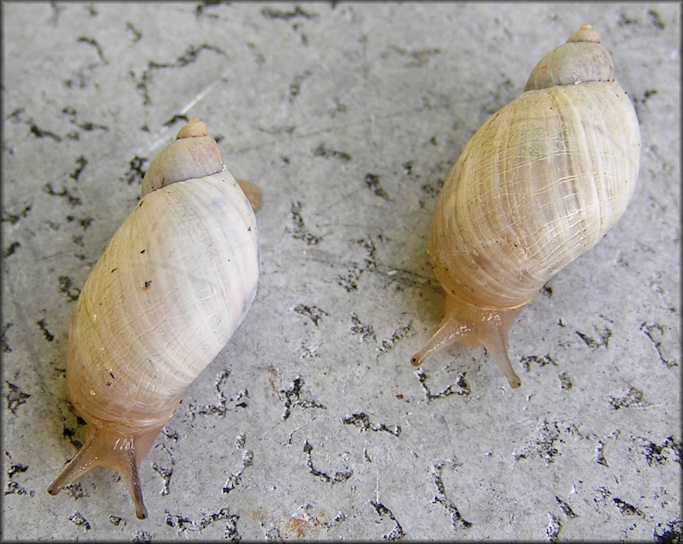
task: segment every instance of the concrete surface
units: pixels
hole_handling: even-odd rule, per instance
[[[128,540],[195,539],[260,540],[264,539],[669,540],[681,535],[680,328],[680,4],[253,3],[3,3],[2,172],[3,535],[3,539]],[[64,372],[67,331],[77,294],[102,249],[137,201],[141,178],[152,157],[170,141],[183,122],[178,116],[200,116],[217,138],[233,175],[259,183],[266,201],[258,216],[262,249],[262,276],[253,308],[229,345],[193,384],[143,464],[141,474],[150,519],[140,522],[117,475],[98,468],[53,499],[45,490],[85,437],[65,394]],[[636,193],[622,221],[593,249],[558,274],[517,320],[510,337],[510,355],[524,385],[514,391],[481,348],[453,347],[416,371],[407,361],[432,333],[442,314],[442,298],[425,251],[437,190],[470,136],[491,114],[520,93],[535,63],[586,21],[595,26],[615,60],[618,78],[635,104],[642,127],[642,164]]]

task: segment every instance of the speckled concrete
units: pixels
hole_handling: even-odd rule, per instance
[[[668,540],[681,535],[680,328],[680,4],[452,4],[29,3],[3,2],[2,186],[3,539],[133,540],[190,539],[383,539]],[[84,438],[84,431],[66,397],[64,375],[67,330],[77,294],[102,249],[137,201],[141,178],[153,156],[167,144],[188,116],[201,116],[217,138],[233,175],[259,183],[266,201],[259,215],[262,273],[254,306],[230,343],[188,390],[180,409],[164,429],[140,470],[150,519],[138,522],[124,487],[115,474],[98,468],[54,498],[45,491]],[[471,134],[496,110],[518,95],[535,63],[585,22],[593,23],[614,57],[618,78],[637,107],[643,138],[641,171],[635,196],[621,222],[594,248],[552,279],[513,325],[509,352],[524,385],[514,391],[481,349],[455,346],[415,371],[408,359],[430,336],[442,315],[442,298],[425,251],[437,190]]]

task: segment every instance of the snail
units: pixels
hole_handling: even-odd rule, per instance
[[[175,412],[187,387],[222,350],[247,313],[256,293],[259,269],[259,242],[254,210],[242,187],[250,195],[257,209],[261,203],[257,187],[247,183],[239,185],[225,167],[220,150],[203,122],[193,117],[178,133],[175,141],[160,152],[151,163],[142,183],[141,199],[107,245],[80,293],[69,331],[66,368],[67,393],[72,405],[87,424],[85,443],[47,490],[53,495],[96,465],[118,471],[132,498],[138,519],[147,518],[138,470],[161,428]]]
[[[514,388],[522,385],[509,360],[507,338],[511,326],[521,309],[532,301],[551,277],[596,244],[621,217],[634,191],[639,168],[640,142],[639,124],[632,103],[614,77],[613,61],[591,25],[583,25],[568,41],[545,56],[532,71],[523,94],[499,110],[475,133],[450,171],[436,203],[428,250],[435,274],[445,293],[445,314],[435,334],[410,360],[417,367],[431,354],[455,342],[483,346]]]

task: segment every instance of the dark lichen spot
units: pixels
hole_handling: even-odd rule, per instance
[[[42,332],[46,340],[50,342],[53,342],[55,337],[54,336],[47,328],[45,320],[46,319],[42,319],[37,322],[37,324]]]
[[[648,16],[653,25],[657,29],[661,30],[665,29],[665,24],[661,18],[661,17],[657,11],[653,10],[649,10],[648,12]]]
[[[68,519],[77,526],[82,527],[86,530],[90,530],[91,527],[88,521],[84,518],[81,513],[77,511],[68,518]]]
[[[144,288],[147,289],[149,288],[152,283],[152,280],[149,280],[144,282]]]
[[[165,126],[170,126],[174,124],[178,121],[183,121],[187,123],[189,119],[186,115],[182,114],[175,114],[171,119],[164,123],[162,124]]]
[[[330,158],[335,158],[347,162],[353,160],[350,154],[341,151],[333,150],[327,150],[323,142],[317,148],[313,150],[313,155],[317,157]]]
[[[64,187],[60,192],[56,192],[50,183],[48,183],[43,186],[43,191],[48,194],[53,196],[66,197],[68,203],[71,207],[82,204],[80,198],[74,196]]]
[[[8,408],[12,414],[16,414],[17,408],[25,403],[27,399],[31,397],[31,395],[25,393],[16,385],[8,381],[5,381],[8,388],[6,396]]]
[[[16,242],[11,243],[8,248],[7,248],[3,254],[4,257],[8,257],[14,254],[17,249],[21,246],[20,242],[14,241]]]
[[[568,373],[567,372],[563,372],[558,375],[560,382],[561,389],[566,390],[570,390],[573,386],[570,378]]]
[[[561,500],[560,498],[556,496],[555,499],[565,515],[569,518],[574,518],[578,517],[578,516],[565,501]]]
[[[80,176],[88,162],[82,155],[76,161],[77,165],[76,169],[69,176],[77,182]]]
[[[40,129],[38,126],[33,123],[30,123],[29,126],[30,133],[37,138],[43,138],[47,137],[52,139],[57,142],[61,141],[62,138],[58,135],[52,132],[45,130]]]
[[[302,399],[302,389],[305,382],[300,376],[296,376],[293,381],[291,388],[278,391],[278,395],[285,403],[285,408],[281,418],[284,420],[288,419],[291,414],[291,410],[296,407],[300,407],[304,409],[313,408],[326,409],[326,406],[314,400]]]
[[[141,182],[144,177],[145,173],[142,169],[142,166],[148,159],[136,156],[129,162],[129,167],[128,171],[124,175],[124,180],[128,185],[132,185],[134,183]]]
[[[643,439],[644,443],[645,457],[649,466],[653,466],[654,463],[661,465],[670,459],[666,454],[666,450],[671,449],[675,456],[673,461],[681,464],[681,452],[683,449],[681,445],[670,435],[662,444],[658,445],[648,440]]]
[[[677,519],[663,523],[658,523],[653,532],[654,541],[660,544],[680,544],[683,540],[682,538],[683,534],[681,519]]]
[[[619,498],[612,498],[613,502],[622,514],[631,516],[636,515],[641,517],[645,517],[644,513],[638,508],[626,502]]]
[[[310,13],[303,10],[297,5],[293,11],[284,11],[271,8],[263,8],[261,12],[264,17],[270,19],[282,19],[288,21],[294,18],[300,17],[311,20],[317,18],[318,14],[314,13]]]
[[[401,427],[397,425],[390,427],[388,427],[383,423],[372,425],[369,417],[364,411],[346,416],[341,420],[344,425],[354,425],[358,427],[363,431],[368,430],[375,432],[383,431],[391,434],[398,438],[401,433]]]
[[[72,287],[72,280],[67,276],[60,276],[58,279],[60,292],[65,293],[70,301],[76,301],[81,292],[78,288]]]
[[[142,37],[142,33],[138,30],[137,30],[133,24],[127,21],[126,24],[126,30],[128,33],[132,42],[135,43],[139,41]]]
[[[618,410],[622,408],[640,404],[643,396],[642,392],[629,385],[628,391],[621,397],[608,397],[609,403],[614,410]]]
[[[314,324],[314,325],[318,326],[320,320],[324,317],[329,316],[329,314],[323,310],[315,306],[310,306],[302,304],[298,304],[294,309],[295,312],[301,315],[309,318]]]
[[[532,363],[542,367],[549,365],[557,366],[557,364],[549,354],[546,354],[543,356],[532,355],[528,356],[523,356],[519,362],[527,373],[529,371]]]
[[[612,331],[605,327],[602,331],[598,331],[599,335],[599,339],[597,340],[577,330],[576,333],[592,351],[593,351],[603,346],[605,347],[609,347],[609,339],[612,335]]]
[[[313,448],[306,440],[303,447],[303,450],[306,455],[306,462],[311,474],[332,485],[348,480],[353,474],[353,470],[337,471],[332,476],[315,468],[312,461],[312,454]]]
[[[432,472],[433,480],[437,488],[438,494],[432,501],[432,503],[437,503],[442,505],[450,515],[451,519],[451,526],[456,530],[460,528],[469,529],[474,525],[463,518],[455,504],[447,496],[445,486],[443,482],[442,473],[447,464],[443,461],[433,466]],[[460,465],[449,461],[450,465],[456,468]]]
[[[390,200],[387,194],[384,190],[380,185],[378,176],[369,172],[364,179],[366,187],[373,191],[375,195],[380,197],[386,200]]]
[[[364,325],[360,320],[356,313],[351,313],[351,320],[352,324],[350,329],[352,333],[361,336],[363,341],[375,340],[376,336],[372,325]]]
[[[2,212],[2,222],[9,222],[14,225],[18,223],[21,219],[27,216],[31,209],[31,205],[27,205],[21,212],[17,214],[10,214],[9,212],[5,211]]]
[[[427,376],[423,369],[419,368],[415,373],[424,390],[428,402],[434,399],[447,397],[452,395],[467,396],[471,393],[469,385],[465,379],[466,372],[460,373],[455,384],[450,385],[440,392],[433,395],[426,384]],[[459,389],[456,389],[456,384]]]
[[[317,245],[322,239],[321,237],[313,235],[307,231],[305,223],[301,213],[302,206],[301,202],[297,201],[291,203],[291,214],[293,225],[293,227],[290,232],[295,239],[303,240],[308,245]]]

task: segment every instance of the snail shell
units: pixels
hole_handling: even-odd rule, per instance
[[[255,216],[244,192],[225,167],[219,148],[202,121],[193,118],[178,132],[177,139],[154,158],[144,179],[140,201],[110,241],[89,276],[78,299],[69,334],[66,371],[68,397],[80,416],[88,423],[84,445],[48,489],[51,495],[96,465],[118,470],[134,501],[137,518],[147,518],[138,472],[141,459],[147,454],[162,426],[172,417],[186,388],[224,347],[245,316],[256,293],[259,268],[259,246]]]
[[[545,56],[532,72],[523,94],[493,115],[473,136],[450,172],[437,201],[428,250],[436,276],[446,293],[445,315],[436,333],[410,361],[418,367],[428,355],[454,342],[484,346],[515,389],[522,383],[513,370],[507,352],[507,334],[520,309],[531,301],[551,277],[598,242],[622,215],[633,193],[639,168],[640,140],[638,120],[627,95],[614,78],[612,60],[592,26],[584,25],[564,44]]]

